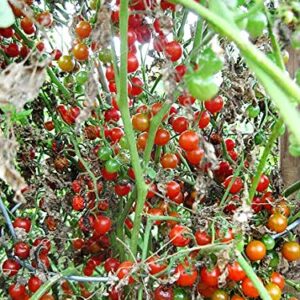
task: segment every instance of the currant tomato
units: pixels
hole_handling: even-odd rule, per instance
[[[182,133],[181,134],[179,138],[179,144],[182,149],[186,151],[190,151],[195,150],[198,148],[200,139],[199,138],[198,134],[194,131],[190,130],[187,130]]]
[[[270,279],[271,282],[275,284],[276,284],[282,291],[285,285],[285,280],[284,278],[280,273],[276,272],[272,272]]]
[[[48,28],[53,24],[53,17],[51,13],[47,11],[46,11],[39,13],[36,17],[37,22],[41,25]]]
[[[271,283],[268,283],[265,287],[269,294],[272,300],[280,300],[281,298],[281,294],[282,294],[281,290],[278,285],[274,284],[276,283],[269,282]]]
[[[120,261],[118,259],[114,258],[109,258],[105,261],[104,266],[104,268],[107,273],[110,272],[116,272],[120,265]]]
[[[31,220],[28,218],[24,218],[18,217],[14,220],[13,225],[13,227],[16,228],[21,228],[25,230],[27,234],[30,231],[31,227]]]
[[[296,261],[300,259],[300,244],[294,241],[288,241],[290,242],[285,242],[283,245],[281,252],[284,258],[289,261]]]
[[[139,78],[137,77],[133,77],[131,80],[132,85],[131,96],[136,96],[140,95],[143,91],[143,81]]]
[[[223,183],[226,189],[231,185],[231,187],[229,191],[231,194],[235,194],[240,192],[243,187],[243,182],[241,178],[240,177],[236,177],[232,184],[233,176],[230,176],[225,179],[224,183]]]
[[[127,70],[128,68],[128,73],[132,73],[136,71],[137,70],[139,66],[139,62],[135,54],[131,53],[129,53],[128,55],[127,64],[128,62]]]
[[[116,184],[115,187],[115,191],[118,196],[124,196],[128,195],[131,190],[131,184],[129,183],[125,183],[121,184]]]
[[[119,279],[122,279],[126,277],[128,280],[129,284],[133,284],[135,280],[134,279],[133,277],[129,275],[134,265],[133,262],[129,261],[125,261],[121,263],[117,270],[117,275]]]
[[[20,50],[18,44],[14,43],[10,43],[5,49],[5,53],[10,57],[14,58],[19,56],[20,52]]]
[[[79,195],[75,195],[72,200],[72,206],[75,211],[79,211],[83,210],[85,206],[85,202],[83,197]]]
[[[169,238],[174,246],[179,247],[184,247],[188,245],[191,239],[185,236],[188,232],[187,228],[183,226],[179,225],[175,225],[171,230],[169,234]]]
[[[210,244],[212,240],[209,234],[205,231],[198,230],[197,232],[196,230],[195,237],[197,244],[201,246],[204,245]]]
[[[219,289],[217,289],[217,291],[216,289],[212,295],[211,300],[229,300],[229,296],[226,292],[226,291]]]
[[[274,213],[274,214],[270,216],[267,223],[267,227],[271,230],[278,233],[285,231],[285,228],[286,230],[288,224],[288,220],[287,217],[277,212]]]
[[[266,249],[265,244],[260,241],[256,240],[252,240],[246,247],[246,254],[248,258],[252,261],[256,261],[261,260],[265,257],[266,253]]]
[[[173,62],[174,62],[180,59],[182,55],[183,52],[182,47],[179,42],[175,41],[172,41],[165,44],[165,52],[167,57]]]
[[[146,131],[148,130],[150,126],[150,122],[149,117],[147,114],[143,113],[136,113],[132,118],[132,124],[134,129],[140,131]]]
[[[259,295],[259,293],[253,284],[251,280],[247,277],[242,281],[242,285],[241,285],[243,293],[245,294],[245,296],[252,298],[257,298]]]
[[[196,149],[191,151],[187,151],[186,153],[186,157],[189,163],[193,165],[199,165],[199,164],[204,156],[204,150],[199,147],[199,148]]]
[[[169,197],[171,199],[175,198],[181,191],[181,187],[180,186],[177,182],[173,181],[169,181],[166,185],[166,193],[167,197]]]
[[[205,128],[209,125],[210,121],[210,114],[205,110],[200,112],[201,111],[196,112],[194,116],[194,120],[198,122],[198,126],[200,129],[204,129]]]
[[[92,28],[89,22],[85,21],[80,21],[76,26],[75,31],[79,38],[83,39],[89,37],[91,33],[92,29]]]
[[[236,282],[243,280],[246,276],[246,274],[239,264],[238,262],[233,262],[235,263],[230,264],[227,266],[228,272],[228,279],[235,281],[238,281]]]
[[[163,146],[167,144],[168,143],[170,139],[170,135],[169,131],[163,128],[161,128],[157,130],[154,143],[159,146]]]
[[[167,264],[162,261],[157,262],[160,258],[159,256],[155,255],[147,259],[147,263],[149,270],[150,274],[154,275],[159,273],[163,271],[167,268]]]
[[[21,297],[25,296],[26,292],[26,289],[24,285],[17,283],[10,285],[8,290],[9,292],[10,297],[14,300],[21,299]]]
[[[193,266],[191,265],[187,262],[178,265],[175,270],[175,274],[179,274],[179,277],[176,282],[177,285],[182,287],[193,286],[194,283],[196,282],[198,275],[197,269]]]
[[[12,277],[13,276],[17,274],[21,267],[21,266],[16,260],[8,258],[8,259],[5,260],[2,265],[2,271],[4,275]]]
[[[195,103],[196,99],[190,95],[184,94],[185,95],[181,95],[178,97],[178,101],[180,105],[185,106],[190,106]]]
[[[213,294],[216,289],[216,287],[214,286],[210,286],[200,281],[197,287],[197,289],[198,293],[202,295],[203,297],[210,298]]]
[[[23,260],[28,258],[30,254],[30,247],[27,243],[20,241],[16,243],[15,242],[14,249],[14,254],[18,257]]]
[[[104,235],[105,234],[111,229],[112,223],[110,219],[110,218],[107,217],[102,215],[98,215],[95,219],[93,225],[93,227],[96,233],[100,235]]]
[[[264,175],[261,175],[258,185],[256,189],[259,192],[263,192],[268,188],[269,184],[269,180],[267,176],[263,174]]]
[[[61,70],[65,72],[72,72],[75,66],[75,65],[71,57],[72,56],[64,55],[63,56],[62,55],[58,61],[58,65]]]
[[[216,266],[212,269],[209,269],[203,266],[200,273],[201,281],[208,286],[213,287],[217,287],[218,285],[219,276],[222,275],[218,266]]]
[[[174,298],[174,293],[172,287],[168,286],[159,286],[155,289],[154,294],[154,300],[173,300]]]
[[[163,168],[166,169],[175,169],[177,166],[179,162],[179,161],[176,155],[172,153],[165,153],[162,157],[160,161]]]
[[[80,61],[84,61],[88,59],[89,53],[89,51],[87,45],[83,43],[78,43],[73,49],[73,54],[76,59]]]
[[[33,293],[37,291],[40,287],[42,284],[42,280],[38,277],[33,275],[33,277],[32,275],[28,281],[28,289]]]
[[[262,238],[261,240],[264,244],[265,245],[267,250],[272,250],[275,246],[275,240],[271,235],[267,234],[265,234]]]
[[[172,126],[173,130],[177,133],[181,133],[187,130],[189,125],[189,122],[186,117],[180,116],[176,118],[172,121]]]
[[[220,112],[222,110],[224,103],[222,96],[217,96],[217,97],[211,100],[205,101],[204,104],[205,108],[211,113],[214,114]]]

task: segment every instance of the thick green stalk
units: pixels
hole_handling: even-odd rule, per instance
[[[300,190],[300,180],[296,182],[287,188],[283,191],[283,196],[288,197],[297,191]]]
[[[238,262],[247,275],[248,277],[252,282],[258,291],[260,295],[260,297],[264,300],[273,300],[264,286],[261,280],[258,278],[250,264],[249,264],[240,252],[236,251],[237,259]]]
[[[165,102],[160,111],[152,118],[151,122],[145,150],[143,160],[144,158],[144,167],[146,168],[150,160],[155,138],[156,133],[164,117],[168,112],[172,104]]]
[[[282,88],[283,91],[298,102],[300,102],[300,89],[294,81],[268,58],[267,58],[265,54],[249,41],[248,37],[234,24],[217,14],[204,7],[204,6],[199,4],[194,1],[186,0],[172,0],[172,2],[183,5],[183,6],[192,10],[205,19],[211,24],[222,34],[227,37],[231,40],[235,42],[242,52],[247,54],[247,57],[252,60],[255,64],[260,66],[260,68],[274,80],[278,86]]]
[[[197,23],[197,25],[194,39],[193,48],[191,52],[191,59],[190,57],[191,62],[196,62],[198,52],[199,52],[202,41],[203,33],[203,20],[204,19],[200,18]]]
[[[141,224],[142,214],[147,192],[147,186],[145,182],[136,144],[136,140],[133,129],[127,100],[128,96],[127,85],[127,67],[128,45],[128,39],[127,35],[128,31],[128,19],[129,15],[128,10],[128,0],[122,0],[120,6],[120,20],[121,58],[120,65],[119,84],[118,103],[124,125],[124,129],[126,136],[128,142],[132,165],[135,174],[137,191],[136,209],[130,247],[133,255],[135,256],[137,251],[138,238]]]

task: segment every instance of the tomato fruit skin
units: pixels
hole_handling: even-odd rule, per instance
[[[101,148],[100,148],[98,152],[98,156],[100,160],[105,161],[109,160],[113,154],[113,152],[111,148],[109,147],[103,147]]]
[[[269,229],[278,233],[285,231],[286,227],[287,229],[288,222],[287,217],[277,212],[274,213],[274,214],[269,217],[268,221],[267,226]]]
[[[5,49],[5,53],[10,57],[14,58],[19,56],[20,52],[19,47],[16,43],[10,43]]]
[[[198,293],[202,295],[204,297],[209,298],[213,295],[214,291],[218,288],[210,286],[209,286],[206,284],[200,281],[197,287],[197,289]]]
[[[256,191],[261,192],[263,192],[268,188],[269,184],[269,180],[267,176],[263,174],[264,175],[261,175],[258,185],[256,189]]]
[[[10,285],[8,290],[9,292],[10,297],[14,300],[17,300],[26,295],[26,289],[24,285],[20,284],[16,283],[18,284],[14,284]]]
[[[191,151],[187,151],[186,153],[186,157],[189,163],[193,165],[198,165],[201,161],[204,156],[204,150],[199,147],[199,148],[196,149]]]
[[[138,96],[143,93],[143,89],[142,88],[144,83],[143,82],[140,78],[137,77],[133,77],[131,80],[132,85],[131,96]]]
[[[166,196],[170,198],[171,199],[173,199],[180,193],[181,189],[180,185],[177,182],[173,181],[169,181],[166,185]]]
[[[27,243],[20,241],[14,245],[14,251],[15,255],[19,257],[19,258],[23,260],[28,258],[30,254],[30,247]]]
[[[284,278],[280,273],[276,272],[272,272],[270,279],[271,282],[275,284],[282,290],[284,289],[285,285],[285,280]]]
[[[218,285],[219,276],[222,275],[218,266],[215,266],[214,268],[210,270],[205,267],[202,268],[200,273],[201,281],[208,286],[213,287],[217,287]]]
[[[294,241],[288,241],[290,242],[285,242],[283,245],[281,252],[284,258],[289,261],[296,261],[300,259],[300,244]]]
[[[22,218],[18,217],[18,219],[17,217],[13,223],[13,227],[16,228],[23,228],[26,232],[27,234],[30,231],[31,227],[31,220],[28,218]]]
[[[177,133],[181,133],[187,130],[189,125],[189,122],[186,117],[180,116],[176,118],[172,121],[172,126],[173,130]]]
[[[264,244],[260,241],[256,240],[252,240],[246,247],[246,254],[248,258],[252,261],[256,261],[260,260],[264,258],[266,254],[266,248]]]
[[[242,190],[243,186],[243,182],[241,178],[240,177],[236,177],[229,191],[232,194],[236,194],[240,192]],[[223,184],[224,184],[225,188],[228,188],[231,183],[233,176],[230,176],[226,178]]]
[[[179,162],[179,161],[176,155],[172,153],[165,153],[162,157],[160,161],[163,168],[166,169],[175,169],[177,166]]]
[[[271,282],[267,284],[266,287],[265,287],[269,294],[272,300],[280,300],[281,298],[281,294],[282,294],[281,290],[278,285],[277,285],[274,283]]]
[[[93,227],[96,233],[102,235],[106,234],[111,228],[112,224],[111,219],[107,217],[102,215],[98,215],[95,219],[93,225]]]
[[[83,197],[79,195],[75,195],[72,200],[72,206],[75,211],[79,211],[83,210],[85,206],[85,202]]]
[[[120,279],[124,279],[122,278],[127,277],[133,267],[133,262],[129,261],[125,261],[121,263],[117,270],[117,277]],[[134,279],[132,276],[129,276],[128,280],[129,284],[133,284],[135,280]]]
[[[195,234],[195,237],[196,241],[199,246],[210,244],[212,240],[211,238],[206,231],[197,230]]]
[[[62,55],[58,61],[58,65],[61,70],[65,72],[72,72],[75,66],[75,65],[71,57],[72,56],[64,55],[63,56]]]
[[[243,293],[245,294],[245,296],[252,298],[257,298],[259,296],[259,292],[257,290],[254,286],[251,280],[247,277],[242,281],[242,285],[241,285]]]
[[[159,146],[163,146],[167,144],[169,141],[171,137],[169,131],[165,129],[161,128],[159,129],[158,129],[155,136],[155,140],[154,143]]]
[[[76,59],[80,61],[84,61],[88,59],[89,53],[88,47],[83,43],[78,43],[73,49],[73,54]]]
[[[166,286],[160,286],[156,288],[154,292],[154,300],[174,300],[174,293],[172,287]]]
[[[36,276],[32,275],[28,281],[28,289],[33,293],[37,291],[42,284],[42,282],[40,278]]]
[[[21,267],[21,266],[16,260],[8,258],[8,259],[5,260],[2,265],[2,273],[7,276],[11,277],[17,274]]]
[[[173,245],[177,247],[184,247],[188,245],[190,241],[190,238],[184,236],[185,233],[187,233],[187,228],[183,226],[179,225],[175,225],[171,230],[169,234],[169,237]]]
[[[147,114],[143,113],[136,113],[132,118],[132,124],[134,129],[140,131],[146,131],[148,130],[150,126],[150,122],[149,117]]]
[[[226,292],[226,291],[219,289],[217,289],[217,291],[216,289],[212,295],[211,300],[229,300],[229,296]]]
[[[179,273],[179,277],[176,282],[177,285],[183,287],[193,286],[193,285],[196,281],[198,274],[198,273],[195,267],[188,264],[189,263],[183,263],[185,264],[180,264],[176,267],[175,271],[175,275]]]
[[[204,105],[207,110],[208,111],[213,114],[220,112],[222,109],[224,104],[224,100],[223,100],[222,96],[221,96],[220,96],[215,97],[215,98],[204,102]]]
[[[110,272],[116,272],[120,265],[120,261],[117,259],[113,258],[109,258],[105,261],[104,266],[104,268],[107,273]]]
[[[261,238],[263,239],[261,239],[265,246],[267,250],[272,250],[275,246],[275,242],[274,238],[270,235],[266,234]]]
[[[204,129],[205,128],[209,125],[210,121],[210,115],[208,111],[205,110],[200,112],[200,111],[195,113],[194,118],[194,120],[198,121],[198,126],[200,129]]]
[[[147,263],[149,270],[150,274],[154,275],[159,273],[166,269],[167,268],[167,264],[164,263],[160,261],[161,262],[156,262],[159,258],[159,256],[155,255],[147,259]]]
[[[136,71],[139,67],[139,62],[137,58],[134,53],[129,53],[128,56],[128,60],[127,58],[128,63],[127,70],[128,68],[128,73],[132,73]]]
[[[237,261],[232,264],[230,264],[227,266],[228,270],[228,279],[232,280],[237,282],[243,280],[246,276],[246,274]]]
[[[182,47],[179,42],[175,41],[171,41],[171,42],[166,43],[164,48],[167,57],[173,62],[174,62],[180,59],[182,55],[183,52]]]
[[[109,173],[115,173],[119,171],[120,169],[120,163],[117,159],[113,158],[108,160],[105,163],[105,170]]]
[[[75,31],[79,38],[83,39],[89,37],[91,33],[92,29],[92,28],[89,22],[85,21],[80,21],[76,26]]]
[[[181,134],[179,138],[179,143],[180,147],[186,151],[189,151],[196,150],[198,147],[200,139],[198,135],[195,131],[189,130],[187,130]]]

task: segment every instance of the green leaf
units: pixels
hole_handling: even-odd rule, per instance
[[[150,179],[155,179],[157,173],[156,172],[153,168],[149,167],[148,167],[146,172]]]
[[[237,4],[237,1],[235,0],[210,0],[209,5],[210,10],[214,12],[216,14],[220,16],[228,21],[233,24],[234,24],[234,15],[232,11],[229,9],[236,8]]]
[[[211,48],[207,48],[201,53],[199,61],[199,70],[197,70],[197,73],[203,77],[208,77],[215,74],[221,70],[223,66],[223,62],[222,61],[215,53]]]
[[[7,0],[0,0],[0,28],[6,28],[14,24],[15,20],[15,18],[11,8],[9,5]]]

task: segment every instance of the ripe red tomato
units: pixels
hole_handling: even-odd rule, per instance
[[[188,232],[187,228],[183,226],[179,225],[175,225],[171,230],[169,234],[169,238],[174,246],[179,247],[184,247],[188,245],[190,241],[190,238],[184,235],[188,233]]]
[[[193,165],[199,165],[199,164],[204,156],[204,150],[200,148],[198,148],[196,149],[191,151],[187,151],[186,153],[186,157],[189,163],[191,163]]]
[[[194,104],[196,100],[195,98],[190,95],[186,94],[185,94],[178,96],[178,101],[180,105],[185,106],[190,106]]]
[[[8,290],[9,292],[10,297],[14,300],[21,299],[21,297],[25,296],[26,292],[26,289],[24,285],[17,283],[13,283],[15,284],[10,285]]]
[[[259,192],[263,192],[268,188],[269,184],[269,180],[267,176],[263,174],[262,174],[259,181],[258,185],[256,189]]]
[[[285,231],[285,228],[286,230],[288,224],[288,220],[287,217],[277,212],[276,212],[268,218],[267,226],[269,229],[278,233]]]
[[[132,118],[132,124],[134,129],[140,131],[146,131],[148,130],[150,126],[150,122],[149,117],[147,114],[143,113],[136,113]]]
[[[22,18],[20,24],[23,30],[27,35],[31,35],[32,34],[36,31],[36,27],[35,26],[31,20],[31,19],[27,17],[23,17],[25,18]]]
[[[198,122],[198,126],[200,129],[204,129],[205,128],[209,125],[210,121],[210,115],[208,111],[204,110],[205,111],[197,111],[194,115],[194,120]]]
[[[214,114],[221,111],[223,107],[224,102],[222,96],[217,96],[217,97],[211,100],[205,101],[204,104],[205,108],[210,112],[213,114]]]
[[[199,142],[200,140],[198,135],[195,131],[189,130],[187,130],[181,134],[179,138],[179,143],[180,147],[186,151],[190,151],[195,150],[199,147]]]
[[[137,141],[137,146],[139,150],[144,150],[146,148],[148,137],[148,132],[143,132],[138,136]]]
[[[76,238],[78,239],[74,239],[72,242],[72,245],[74,249],[74,250],[78,250],[82,249],[85,243],[86,242],[82,239],[80,238]]]
[[[28,281],[28,286],[29,290],[33,293],[37,291],[42,284],[42,280],[38,277],[33,275],[33,277],[32,275]]]
[[[241,178],[240,177],[236,177],[229,191],[231,194],[235,194],[240,192],[243,187],[243,182]],[[226,178],[223,184],[224,184],[225,188],[228,188],[231,183],[233,176],[230,176]]]
[[[152,208],[148,210],[148,214],[154,216],[162,216],[164,215],[164,211],[160,208]],[[162,221],[157,220],[153,223],[156,225],[160,225]]]
[[[20,241],[16,243],[15,242],[14,249],[14,254],[18,257],[23,260],[28,258],[30,254],[30,247],[27,243]]]
[[[8,27],[6,28],[0,28],[0,36],[4,37],[5,38],[10,38],[14,35],[14,31],[12,27]]]
[[[266,248],[264,244],[260,241],[256,240],[252,240],[246,247],[246,254],[248,258],[252,261],[256,261],[261,260],[265,257],[266,253]]]
[[[118,259],[110,257],[110,258],[107,259],[104,264],[104,268],[107,273],[110,272],[116,272],[120,265],[120,261]]]
[[[5,49],[5,53],[10,57],[14,58],[19,56],[20,52],[19,47],[16,43],[10,43]]]
[[[180,82],[183,78],[187,71],[187,69],[186,65],[182,64],[179,65],[175,67],[176,77],[175,77],[177,82]]]
[[[133,77],[131,80],[132,85],[131,96],[136,96],[140,95],[143,91],[143,87],[142,89],[144,83],[143,82],[139,77]]]
[[[13,227],[16,228],[23,228],[26,232],[27,234],[30,231],[31,227],[31,220],[28,218],[24,218],[18,217],[14,220],[13,225]]]
[[[246,274],[239,264],[238,262],[235,262],[231,264],[228,264],[227,268],[228,270],[228,279],[232,280],[237,282],[243,280],[246,276]]]
[[[127,64],[128,62],[127,70],[128,68],[128,73],[132,73],[136,71],[137,70],[139,66],[139,62],[135,54],[131,53],[129,53],[128,55]]]
[[[80,61],[84,61],[88,59],[89,53],[88,46],[86,44],[82,43],[78,43],[73,49],[73,54],[76,59]]]
[[[197,289],[198,293],[202,295],[203,297],[210,298],[213,294],[216,289],[216,287],[209,286],[206,284],[200,281],[197,287]]]
[[[168,286],[159,286],[155,289],[154,294],[154,300],[173,300],[174,298],[174,293],[172,287]]]
[[[225,143],[227,151],[232,151],[235,147],[236,145],[234,140],[230,138],[229,138],[225,140]]]
[[[296,261],[300,259],[300,244],[294,241],[288,241],[290,242],[285,242],[283,245],[281,252],[284,258],[289,261]]]
[[[159,146],[163,146],[167,144],[169,141],[171,136],[170,135],[169,131],[163,128],[161,128],[157,130],[155,138],[155,144]]]
[[[93,227],[96,233],[100,235],[104,235],[105,234],[111,229],[112,223],[110,219],[110,218],[107,217],[102,215],[98,215],[95,219],[93,225]]]
[[[170,181],[166,183],[166,193],[167,197],[169,197],[171,199],[175,198],[181,191],[181,187],[180,186],[177,182],[173,181]]]
[[[203,266],[200,272],[201,281],[208,286],[213,287],[217,287],[218,285],[219,276],[222,275],[218,266],[216,266],[212,269],[209,269]]]
[[[168,58],[173,62],[174,62],[180,59],[182,55],[183,52],[182,47],[180,43],[176,41],[172,41],[165,44],[165,53]]]
[[[197,244],[201,246],[204,245],[210,244],[212,239],[211,240],[211,236],[205,231],[197,230],[195,234],[195,237]]]
[[[46,254],[48,254],[50,252],[51,248],[51,244],[50,240],[45,237],[39,237],[34,240],[33,245],[34,246],[36,247],[39,246],[39,253]]]
[[[109,181],[113,181],[117,179],[118,175],[118,173],[116,172],[112,173],[108,172],[105,168],[102,168],[101,171],[102,176],[104,180]]]
[[[128,195],[131,190],[131,184],[129,183],[126,183],[122,184],[116,184],[115,187],[115,191],[118,196],[124,196]]]
[[[150,274],[154,275],[159,273],[166,269],[167,268],[167,264],[162,261],[157,262],[160,258],[159,256],[155,255],[147,259],[147,263],[149,270]]]
[[[187,262],[180,264],[176,267],[175,271],[175,275],[179,273],[179,277],[176,282],[176,284],[182,287],[193,286],[194,283],[196,282],[198,275],[197,269],[193,266],[191,265]]]
[[[178,117],[173,119],[172,124],[172,126],[173,130],[177,133],[181,133],[187,130],[189,125],[189,122],[186,117],[180,116]]]
[[[75,211],[79,211],[83,210],[85,206],[85,202],[83,197],[79,195],[75,195],[72,200],[72,206]]]
[[[275,284],[276,284],[282,291],[285,285],[285,280],[284,278],[280,273],[276,272],[272,272],[270,279],[271,282]]]
[[[134,30],[130,29],[128,31],[128,45],[129,47],[135,43],[137,39],[137,36]]]
[[[21,267],[21,266],[16,260],[8,258],[8,259],[5,260],[2,265],[2,271],[4,275],[12,277],[12,276],[16,275]]]
[[[242,285],[241,285],[243,293],[245,294],[245,296],[252,298],[257,298],[259,296],[259,292],[257,290],[254,286],[251,280],[247,277],[242,281]]]
[[[91,33],[92,29],[92,28],[89,22],[85,21],[80,21],[76,26],[75,31],[79,38],[83,39],[89,37]]]
[[[172,153],[165,153],[162,157],[160,161],[163,168],[166,169],[175,169],[177,166],[179,162],[179,161],[176,155]]]
[[[125,261],[121,263],[117,270],[117,275],[119,279],[127,278],[129,283],[130,284],[134,283],[135,280],[134,279],[131,275],[130,277],[129,275],[134,265],[134,263],[130,261]]]
[[[48,28],[51,27],[51,26],[53,22],[53,17],[51,13],[47,11],[46,11],[39,13],[36,17],[37,22],[41,25]]]

